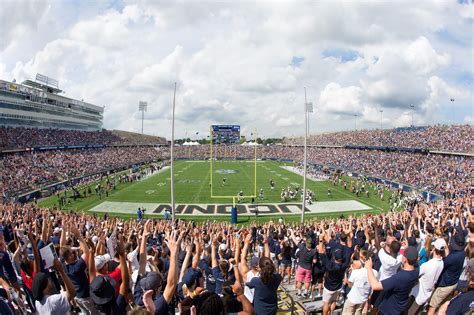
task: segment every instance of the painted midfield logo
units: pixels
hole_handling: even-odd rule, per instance
[[[223,174],[233,174],[238,173],[238,170],[230,169],[220,169],[216,170],[216,173]]]

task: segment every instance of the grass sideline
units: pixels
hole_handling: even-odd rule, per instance
[[[138,182],[132,183],[117,184],[117,189],[110,192],[109,197],[100,199],[94,194],[85,198],[80,198],[68,205],[66,208],[85,212],[104,201],[143,202],[170,203],[170,170],[166,169]],[[226,198],[210,198],[210,174],[209,163],[201,161],[177,161],[175,165],[175,196],[176,204],[210,204],[214,203],[231,204],[233,200]],[[247,161],[214,161],[213,170],[213,185],[214,195],[235,195],[241,190],[247,195],[254,190],[254,180],[253,176],[254,164]],[[257,193],[263,187],[265,194],[265,199],[260,203],[281,203],[280,196],[281,189],[293,184],[303,185],[303,177],[280,167],[291,164],[272,161],[257,161]],[[353,194],[338,186],[333,186],[331,182],[324,181],[318,182],[307,180],[308,189],[316,193],[316,201],[356,200],[369,206],[375,210],[354,211],[334,214],[319,214],[309,213],[304,216],[309,219],[315,217],[337,217],[343,214],[379,213],[380,209],[387,210],[389,206],[388,202],[380,200],[371,189],[369,198],[362,196],[358,198]],[[205,221],[209,219],[218,221],[229,220],[228,216],[199,216],[191,217],[182,215],[182,219],[198,221]],[[58,202],[56,195],[39,201],[40,207],[52,207],[57,206]],[[278,220],[279,216],[261,216],[255,219],[259,222],[273,220]],[[243,223],[255,220],[254,216],[241,215],[238,221]],[[285,221],[299,221],[299,215],[284,215]],[[134,218],[135,214],[108,214],[125,218]],[[272,178],[275,182],[275,190],[271,192],[269,182]],[[327,196],[327,188],[331,189],[332,197]],[[224,186],[222,181],[223,177],[228,178]],[[385,191],[385,200],[387,200],[389,191]],[[250,199],[246,198],[245,202],[249,203]],[[258,197],[254,202],[259,203]],[[347,177],[349,181],[355,179]],[[91,184],[92,189],[96,182]],[[68,196],[72,195],[68,191]],[[296,198],[298,203],[300,198]]]

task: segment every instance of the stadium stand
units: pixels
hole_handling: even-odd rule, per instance
[[[401,148],[414,148],[439,150],[451,152],[473,152],[473,132],[471,125],[438,125],[434,126],[405,128],[399,128],[382,130],[378,129],[374,130],[346,131],[320,134],[321,135],[313,135],[308,138],[308,144],[315,145],[344,146],[348,145],[369,146],[381,146]],[[302,138],[287,138],[284,143],[292,145],[304,143]]]

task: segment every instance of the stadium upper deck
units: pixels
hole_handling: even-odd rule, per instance
[[[59,95],[62,91],[57,86],[57,82],[53,80],[53,84],[48,84],[48,81],[43,80],[45,83],[29,80],[24,81],[22,84],[0,80],[0,125],[4,126],[23,127],[49,128],[96,131],[101,129],[103,117],[103,107]]]

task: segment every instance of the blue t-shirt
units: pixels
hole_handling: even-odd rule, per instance
[[[198,267],[204,272],[206,285],[206,289],[211,292],[215,292],[216,288],[216,282],[214,276],[213,276],[211,268],[208,263],[206,259],[201,259],[199,262]]]
[[[216,285],[215,288],[215,293],[221,295],[222,293],[222,286],[225,280],[224,279],[219,267],[215,267],[213,268],[212,269],[212,274],[215,280]]]
[[[446,257],[443,260],[444,265],[443,270],[438,281],[438,287],[445,287],[454,285],[457,283],[462,272],[465,258],[465,251],[453,251]]]
[[[267,315],[276,314],[277,310],[278,297],[277,296],[277,290],[282,280],[281,274],[275,273],[273,277],[267,285],[263,283],[260,277],[256,277],[252,278],[250,282],[246,284],[249,288],[254,289],[254,298],[253,302],[255,313],[258,315]]]
[[[169,310],[169,305],[164,298],[163,295],[159,295],[161,296],[157,296],[154,300],[155,308],[155,315],[159,315],[168,314]]]
[[[428,261],[428,258],[426,254],[426,249],[423,247],[419,252],[419,257],[418,266],[420,266],[424,263]]]
[[[89,283],[88,278],[86,272],[87,266],[85,262],[81,257],[76,262],[69,264],[65,265],[66,272],[72,283],[76,291],[76,296],[79,298],[85,298],[89,297]]]
[[[419,270],[418,268],[412,271],[401,270],[391,277],[381,281],[383,288],[383,298],[381,303],[379,309],[384,315],[398,315],[404,311],[407,305],[410,292],[417,283],[419,274]]]

